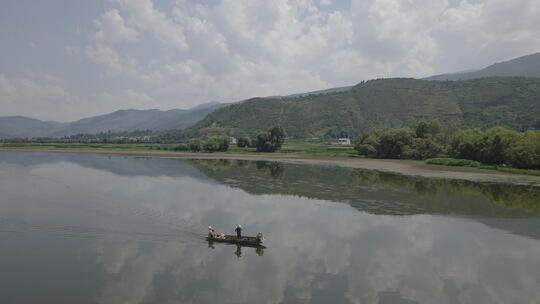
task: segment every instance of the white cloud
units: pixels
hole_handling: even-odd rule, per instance
[[[155,108],[155,101],[149,96],[143,93],[137,92],[133,90],[126,90],[117,94],[113,94],[104,92],[88,97],[91,101],[93,105],[92,113],[105,113],[114,111],[118,109],[144,109]]]
[[[94,22],[98,30],[95,34],[95,39],[110,42],[133,42],[137,41],[138,32],[132,28],[126,26],[122,17],[117,9],[113,9],[104,13],[101,17],[101,19]]]
[[[110,47],[100,44],[96,44],[98,45],[86,47],[86,55],[92,60],[96,63],[104,66],[111,71],[118,72],[122,72],[122,66],[120,56],[115,50]]]
[[[250,97],[293,93],[356,83],[369,78],[404,76],[423,76],[437,72],[437,63],[450,55],[441,41],[448,36],[457,35],[471,42],[463,49],[478,58],[472,50],[477,48],[478,40],[490,39],[484,20],[487,3],[462,1],[451,8],[446,0],[422,1],[391,0],[351,1],[351,11],[320,10],[314,1],[256,1],[224,0],[208,4],[185,0],[176,0],[170,15],[160,11],[148,0],[135,1],[115,0],[121,12],[133,27],[149,33],[164,46],[163,57],[155,57],[136,66],[130,75],[145,85],[148,94],[153,96],[165,107],[189,106],[210,100],[236,100]],[[114,60],[109,66],[117,66]],[[170,48],[179,52],[171,53]],[[466,31],[473,33],[467,37]],[[159,91],[151,89],[159,86]]]
[[[33,117],[48,120],[65,120],[67,113],[71,114],[78,109],[78,98],[61,87],[53,84],[49,84],[45,82],[37,82],[28,78],[8,78],[5,74],[0,74],[0,102],[1,106],[0,111],[0,116],[17,115],[21,115],[21,113],[28,113]]]
[[[96,14],[93,27],[79,29],[90,38],[84,43],[69,41],[64,49],[70,60],[60,64],[70,65],[79,64],[81,68],[71,70],[78,75],[61,75],[66,79],[75,78],[94,83],[95,91],[120,95],[127,90],[133,89],[152,98],[158,108],[184,108],[212,100],[231,101],[257,96],[279,95],[353,84],[363,80],[382,77],[419,77],[437,73],[482,67],[494,62],[540,51],[540,2],[532,0],[517,0],[513,2],[497,0],[351,0],[350,4],[337,1],[317,0],[288,1],[236,0],[203,1],[179,0],[168,2],[169,10],[151,0],[110,0],[107,9]],[[80,91],[74,91],[80,100],[86,100]],[[94,65],[89,70],[85,65],[90,63]],[[40,41],[35,37],[28,37],[32,41]],[[92,71],[82,75],[81,70]],[[76,60],[82,57],[92,60]]]
[[[32,75],[32,78],[10,78],[0,73],[0,116],[21,115],[21,111],[32,117],[44,120],[69,121],[95,115],[105,114],[120,109],[143,109],[156,108],[156,103],[149,95],[132,90],[125,90],[118,93],[103,92],[80,97],[75,95],[58,83],[55,76],[49,75]]]
[[[152,33],[158,41],[166,45],[172,45],[178,50],[184,50],[188,48],[188,45],[185,40],[183,27],[173,21],[163,12],[154,8],[152,0],[113,0],[118,3],[122,9],[126,10],[130,15],[130,23],[141,31],[148,31]]]

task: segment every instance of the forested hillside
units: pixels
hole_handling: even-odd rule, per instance
[[[509,77],[511,78],[489,78],[461,81],[449,81],[439,82],[411,79],[382,79],[363,82],[346,91],[326,94],[284,98],[254,98],[239,104],[235,104],[216,110],[184,133],[189,136],[195,136],[202,129],[210,127],[222,127],[230,129],[233,134],[238,135],[247,134],[251,135],[276,125],[281,125],[286,131],[288,136],[299,137],[321,137],[354,136],[371,127],[385,128],[407,126],[413,121],[438,119],[442,122],[454,122],[465,128],[486,128],[496,126],[505,126],[514,130],[540,129],[540,79],[532,78]]]

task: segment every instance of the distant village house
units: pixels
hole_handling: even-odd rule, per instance
[[[339,138],[338,140],[338,144],[343,145],[350,145],[351,143],[350,139],[348,138]]]

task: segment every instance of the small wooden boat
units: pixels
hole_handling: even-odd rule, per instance
[[[262,244],[263,239],[261,234],[261,237],[243,236],[240,239],[239,237],[238,239],[236,235],[217,235],[213,237],[207,236],[206,239],[207,241],[212,242],[221,242],[235,244],[243,246],[259,247],[260,246],[264,247]]]

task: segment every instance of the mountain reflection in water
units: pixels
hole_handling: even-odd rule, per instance
[[[377,303],[535,303],[540,301],[538,286],[540,279],[540,243],[539,188],[410,177],[375,171],[266,162],[204,160],[186,160],[45,153],[0,153],[0,278],[2,303]],[[204,240],[206,227],[211,224],[221,232],[230,233],[241,222],[247,234],[264,233],[266,250],[226,244],[210,244]]]

